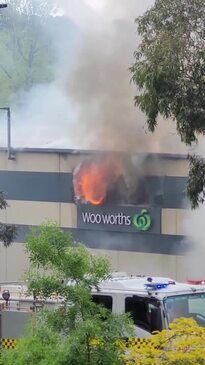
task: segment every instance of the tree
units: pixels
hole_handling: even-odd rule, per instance
[[[165,118],[172,118],[176,123],[177,132],[185,144],[190,145],[197,140],[198,135],[205,133],[205,29],[204,21],[205,15],[205,4],[204,0],[156,0],[154,6],[149,9],[144,15],[136,19],[139,34],[141,37],[141,42],[135,53],[135,62],[130,69],[132,74],[132,80],[137,87],[139,92],[135,97],[135,102],[146,115],[148,128],[153,133],[157,125],[157,118],[160,113]],[[192,189],[188,189],[188,194],[194,208],[199,203],[198,196],[203,191],[197,184],[192,182]],[[192,169],[197,161],[197,158],[190,161],[190,180],[194,171]],[[203,163],[203,173],[205,177],[205,163]]]
[[[17,229],[15,225],[12,225],[0,223],[0,241],[4,243],[2,244],[6,247],[8,247],[12,242],[15,238],[17,233]],[[0,193],[0,209],[6,209],[8,206],[7,202],[6,202],[4,194],[1,191]]]
[[[12,243],[15,238],[17,234],[17,229],[15,225],[11,225],[2,223],[0,221],[0,241],[3,243],[4,247],[8,247]],[[3,210],[7,208],[8,206],[7,202],[3,193],[1,191],[0,193],[0,210]],[[2,364],[2,356],[1,347],[0,350],[0,365]]]
[[[28,91],[31,87],[37,83],[47,82],[52,80],[52,64],[54,57],[50,38],[46,30],[46,22],[50,15],[52,7],[51,1],[47,0],[38,1],[34,0],[8,0],[8,8],[3,11],[0,15],[0,81],[1,85],[0,98],[2,105],[7,105],[18,91]]]
[[[203,157],[197,156],[193,155],[195,156],[189,156],[189,160],[190,166],[189,176],[187,184],[187,195],[191,201],[193,209],[199,206],[199,204],[204,203],[205,197],[205,161]]]
[[[109,311],[93,302],[91,298],[91,287],[98,287],[99,283],[109,276],[109,264],[107,260],[93,255],[82,245],[73,241],[72,237],[60,229],[56,224],[52,222],[42,226],[29,235],[26,245],[32,265],[31,271],[27,275],[29,293],[33,294],[34,300],[39,298],[44,299],[49,298],[56,294],[63,299],[63,305],[58,309],[49,312],[45,310],[38,317],[36,314],[36,324],[31,329],[31,333],[21,340],[14,351],[10,351],[4,354],[4,362],[9,365],[43,365],[47,364],[58,365],[88,365],[92,364],[113,365],[122,364],[121,354],[122,350],[117,343],[116,339],[132,332],[130,322],[125,315],[114,315]]]
[[[126,364],[149,365],[205,365],[205,328],[199,326],[192,318],[183,318],[175,320],[170,326],[170,329],[164,330],[155,335],[145,349],[134,346],[130,347],[130,352],[125,354],[125,360]]]

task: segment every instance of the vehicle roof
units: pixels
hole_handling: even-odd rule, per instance
[[[101,292],[106,292],[125,293],[130,294],[132,293],[137,295],[151,297],[149,296],[154,296],[160,299],[167,296],[185,294],[191,294],[195,292],[200,292],[205,293],[205,285],[193,285],[186,283],[181,283],[174,280],[170,278],[164,277],[160,277],[136,275],[126,276],[121,275],[119,276],[113,276],[109,279],[101,283],[98,289],[100,293]]]
[[[3,298],[3,294],[6,290],[7,293],[8,291],[10,296],[9,298],[9,302],[13,301],[17,301],[22,302],[22,301],[27,302],[33,302],[34,300],[33,296],[28,294],[28,289],[26,285],[22,283],[10,283],[2,282],[4,283],[0,283],[0,303],[6,302],[5,301]],[[55,295],[54,294],[51,298],[44,300],[44,302],[49,303],[53,303],[61,301],[62,299]],[[36,300],[36,301],[40,301],[44,299],[38,299],[40,300]]]
[[[130,276],[125,273],[113,273],[109,279],[101,283],[98,288],[93,290],[93,293],[119,293],[143,296],[146,297],[155,297],[161,299],[168,296],[186,294],[201,293],[205,293],[205,284],[199,285],[200,284],[195,285],[187,283],[181,283],[174,280],[170,278],[164,277],[160,277],[140,275],[130,275]],[[2,294],[5,290],[10,292],[10,300],[29,301],[33,301],[33,297],[28,295],[27,290],[27,286],[22,283],[0,283],[0,293]],[[58,302],[63,299],[53,294],[52,298],[47,299],[46,302]],[[4,300],[0,295],[0,303]]]

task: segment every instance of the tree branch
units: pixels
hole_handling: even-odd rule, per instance
[[[14,79],[12,77],[2,64],[0,64],[0,67],[2,70],[6,75],[9,79]]]
[[[189,165],[190,167],[188,179],[186,193],[191,202],[192,209],[198,208],[199,204],[204,203],[205,197],[205,161],[202,157],[193,155],[195,156],[188,156],[189,158]]]

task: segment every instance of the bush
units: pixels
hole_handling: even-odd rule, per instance
[[[131,346],[125,355],[124,360],[127,365],[178,365],[205,365],[205,328],[198,326],[194,320],[190,318],[182,318],[176,320],[170,325],[170,329],[164,330],[153,336],[148,345],[144,348],[139,348],[136,346]]]

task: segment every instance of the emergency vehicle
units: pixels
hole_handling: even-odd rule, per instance
[[[192,317],[201,326],[205,327],[205,281],[190,281],[186,283],[179,283],[172,279],[161,277],[153,277],[137,275],[128,276],[125,274],[120,275],[115,275],[109,280],[100,285],[97,292],[93,292],[93,298],[95,302],[103,304],[107,308],[111,310],[115,313],[130,313],[135,325],[136,333],[137,337],[142,338],[151,336],[153,332],[168,328],[170,323],[175,319],[181,317]]]
[[[168,328],[170,323],[176,318],[181,317],[192,317],[201,326],[205,326],[205,282],[203,281],[180,283],[170,278],[135,275],[129,276],[124,273],[115,273],[107,280],[101,283],[97,289],[92,290],[92,299],[97,303],[103,305],[114,313],[129,313],[135,325],[136,333],[136,338],[146,338],[151,336],[153,332]],[[43,307],[51,310],[59,308],[62,303],[63,299],[55,296],[44,301],[39,300],[35,300],[27,295],[27,287],[22,283],[16,283],[10,284],[2,283],[0,286],[0,294],[2,297],[0,300],[0,338],[3,346],[7,348],[15,346],[15,342],[23,333],[27,320]]]

